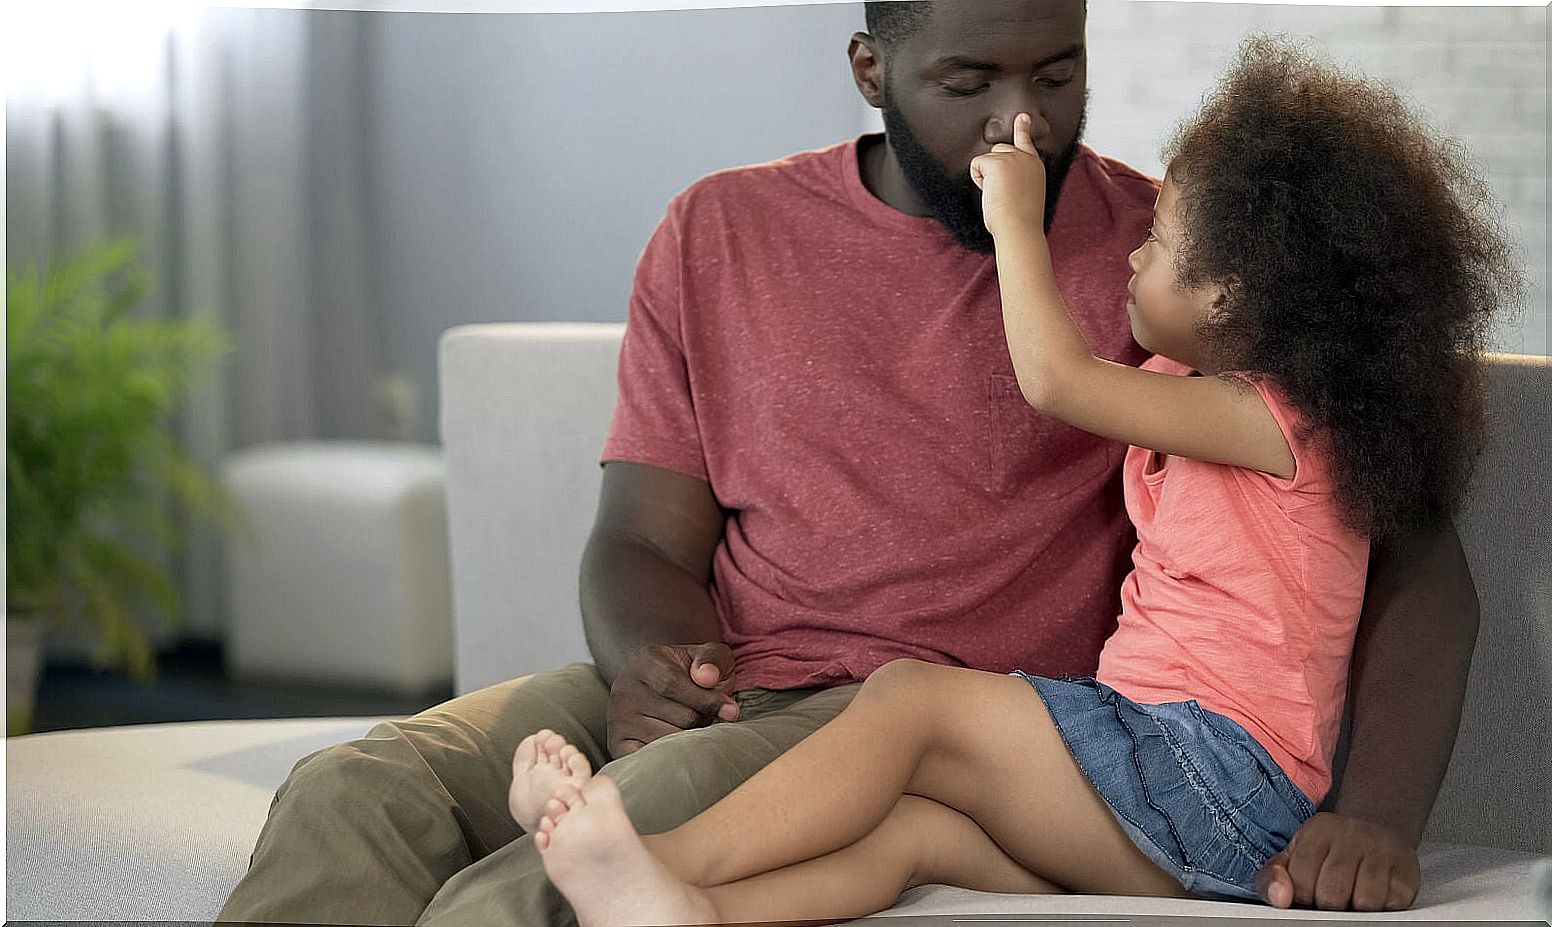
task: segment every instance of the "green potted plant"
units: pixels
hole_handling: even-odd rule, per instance
[[[7,271],[7,498],[6,549],[8,733],[28,729],[43,630],[80,621],[94,632],[97,665],[122,667],[143,680],[155,675],[154,653],[136,617],[153,612],[176,618],[179,596],[163,565],[184,531],[184,513],[225,522],[232,516],[232,504],[172,435],[170,421],[197,383],[231,348],[227,334],[207,318],[173,320],[138,317],[131,312],[148,287],[147,275],[135,264],[136,240],[123,237],[92,246],[43,270]]]

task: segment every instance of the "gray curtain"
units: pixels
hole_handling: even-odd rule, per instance
[[[373,18],[365,13],[206,8],[117,32],[79,28],[68,20],[36,22],[39,59],[33,73],[12,71],[7,80],[7,262],[13,268],[66,255],[100,235],[133,234],[142,240],[141,260],[155,279],[142,310],[166,318],[211,313],[233,332],[238,350],[213,382],[198,394],[177,426],[196,457],[213,468],[232,449],[261,442],[315,437],[392,438],[418,430],[413,410],[385,365],[384,328],[370,270],[374,248],[364,209],[372,171],[366,66]],[[219,538],[198,533],[178,564],[185,595],[186,631],[196,636],[218,635],[222,623]]]

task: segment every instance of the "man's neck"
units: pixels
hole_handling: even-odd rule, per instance
[[[859,143],[859,166],[862,183],[871,194],[888,206],[907,215],[924,217],[932,215],[931,210],[916,193],[907,180],[883,134],[864,135]]]

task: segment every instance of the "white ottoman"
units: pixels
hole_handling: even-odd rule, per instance
[[[233,677],[307,681],[416,694],[449,684],[452,677],[452,619],[443,463],[438,449],[429,445],[332,441],[273,444],[246,449],[225,460],[221,480],[246,511],[246,526],[229,541],[226,560],[228,605],[226,661]]]

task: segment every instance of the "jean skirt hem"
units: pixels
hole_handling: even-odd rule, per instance
[[[1256,901],[1255,876],[1269,858],[1282,850],[1316,809],[1248,732],[1233,720],[1188,701],[1152,705],[1137,703],[1094,679],[1036,677],[1017,671],[1041,698],[1071,755],[1130,839],[1144,855],[1197,896],[1229,900]]]

